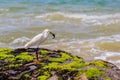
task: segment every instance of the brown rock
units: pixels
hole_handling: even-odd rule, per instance
[[[87,74],[83,73],[80,78],[79,80],[88,80],[86,75]]]

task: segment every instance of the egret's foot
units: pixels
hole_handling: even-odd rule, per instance
[[[39,64],[41,61],[41,59],[36,59],[33,61],[35,64]]]

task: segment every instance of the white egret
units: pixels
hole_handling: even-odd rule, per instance
[[[52,34],[54,40],[55,36],[56,35],[49,30],[50,29],[46,29],[41,33],[32,38],[29,42],[25,44],[25,48],[30,48],[32,46],[37,46],[36,53],[37,61],[38,59],[38,55],[39,45],[45,41],[46,40],[47,40],[49,34]]]

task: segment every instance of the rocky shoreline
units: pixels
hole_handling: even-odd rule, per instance
[[[120,69],[113,64],[102,60],[99,60],[87,62],[84,61],[83,58],[76,56],[72,56],[71,53],[65,51],[59,50],[52,50],[41,48],[39,50],[39,60],[36,60],[35,51],[37,49],[33,48],[26,49],[22,48],[15,49],[5,48],[0,48],[0,80],[120,80]]]

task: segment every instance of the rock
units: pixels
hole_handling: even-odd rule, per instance
[[[58,80],[58,76],[56,75],[54,75],[47,80]]]
[[[34,66],[29,66],[30,70],[34,70],[38,68],[37,67],[33,65]]]
[[[86,74],[84,72],[80,77],[80,79],[78,80],[88,80]]]
[[[39,60],[40,61],[36,60],[36,55],[31,55],[36,52],[36,48],[31,48],[27,49],[21,48],[13,50],[14,49],[4,48],[0,48],[0,54],[2,54],[0,57],[0,80],[120,80],[120,69],[113,64],[106,61],[100,60],[98,60],[87,62],[84,61],[83,58],[75,56],[72,56],[71,53],[65,51],[59,50],[52,50],[41,48],[39,50]],[[32,52],[32,54],[29,54],[29,52]]]
[[[48,55],[50,57],[58,58],[61,57],[61,54],[56,54],[53,53]]]
[[[13,75],[17,74],[17,71],[11,70],[10,70],[5,71],[9,73],[7,74]]]

